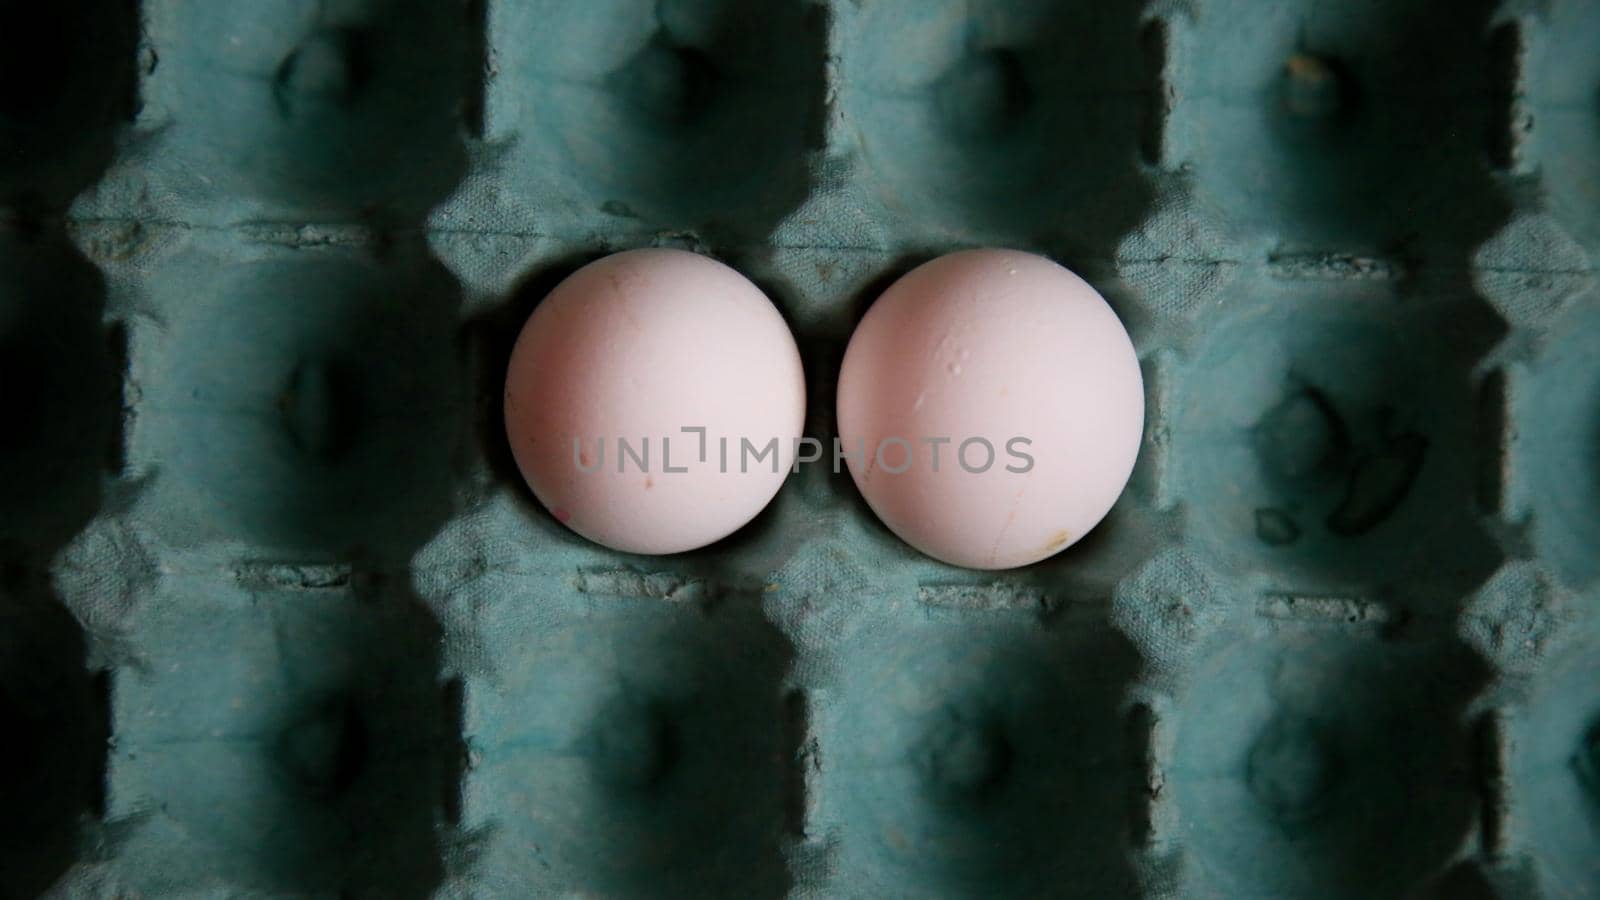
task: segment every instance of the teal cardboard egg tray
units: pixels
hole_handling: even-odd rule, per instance
[[[74,897],[1600,897],[1600,4],[1589,0],[927,0],[535,2],[531,0],[6,0],[0,3],[0,511],[0,897]],[[588,259],[646,244],[710,252],[756,280],[790,320],[809,369],[811,436],[831,437],[833,377],[854,323],[881,289],[914,264],[957,247],[1003,245],[1046,253],[1086,276],[1130,326],[1149,391],[1145,446],[1129,490],[1100,528],[1063,554],[1021,571],[963,572],[917,555],[878,524],[845,475],[807,466],[755,522],[712,548],[663,559],[626,556],[583,542],[539,507],[516,475],[498,418],[504,368],[519,324],[549,287]]]

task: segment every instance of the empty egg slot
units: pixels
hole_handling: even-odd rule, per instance
[[[1600,538],[1600,405],[1600,360],[1592,350],[1600,331],[1600,310],[1594,303],[1577,303],[1557,321],[1554,335],[1533,358],[1517,368],[1511,426],[1517,439],[1509,447],[1511,466],[1522,500],[1530,506],[1532,540],[1565,584],[1580,590],[1593,586],[1600,575],[1600,562],[1593,550]]]
[[[815,719],[824,759],[818,779],[818,826],[837,836],[833,856],[836,884],[855,891],[1038,896],[1070,884],[1086,895],[1106,896],[1130,893],[1137,879],[1129,860],[1129,803],[1145,780],[1122,708],[1124,692],[1139,663],[1131,644],[1101,623],[1082,621],[1042,624],[1034,611],[1000,608],[922,607],[914,618],[894,614],[879,601],[862,597],[846,639],[828,648],[833,689]]]
[[[611,589],[628,590],[627,579],[585,575],[585,591],[502,571],[488,574],[475,588],[469,641],[498,660],[494,671],[465,672],[463,727],[472,762],[465,775],[461,829],[476,837],[471,875],[493,883],[514,883],[534,893],[633,894],[655,890],[665,869],[673,872],[673,890],[692,894],[778,896],[792,884],[783,853],[797,824],[796,767],[801,765],[805,722],[795,720],[795,694],[786,701],[784,685],[794,650],[761,615],[754,595],[724,588],[726,599],[712,606],[673,602],[664,595],[614,594]],[[664,574],[644,582],[664,585],[683,577]]]
[[[162,585],[162,607],[139,617],[128,637],[138,663],[119,669],[114,696],[115,733],[108,815],[129,886],[147,891],[194,890],[221,883],[243,890],[303,894],[377,891],[394,896],[427,896],[445,875],[440,833],[459,750],[441,672],[439,626],[427,609],[404,589],[364,582],[358,587],[306,590],[283,586],[248,587],[209,577],[186,577]]]
[[[140,428],[131,461],[138,470],[153,466],[161,473],[148,499],[150,506],[174,511],[161,517],[164,538],[175,542],[245,540],[276,556],[307,562],[404,559],[443,522],[456,475],[454,457],[466,405],[456,343],[450,340],[460,293],[451,275],[426,254],[399,261],[361,247],[265,251],[265,259],[241,263],[221,262],[240,246],[221,234],[217,246],[169,258],[150,281],[156,302],[173,304],[164,328],[150,338],[172,364],[152,368],[140,377]]]
[[[377,221],[395,227],[413,225],[451,192],[466,171],[466,137],[473,126],[474,96],[486,70],[481,54],[482,5],[421,0],[374,0],[352,4],[168,4],[148,8],[149,57],[160,61],[144,82],[152,111],[145,123],[155,152],[148,164],[158,182],[179,199],[179,215],[190,221],[230,223],[254,217],[303,222]]]
[[[1449,862],[1476,827],[1482,801],[1478,783],[1470,777],[1477,748],[1464,714],[1488,682],[1485,664],[1446,635],[1419,632],[1399,641],[1368,631],[1329,632],[1325,626],[1285,622],[1266,629],[1224,629],[1204,642],[1186,671],[1186,691],[1173,702],[1171,754],[1165,781],[1179,821],[1174,837],[1186,858],[1184,891],[1198,895],[1251,893],[1361,897],[1404,894],[1428,882]]]
[[[1210,4],[1204,16],[1173,18],[1174,41],[1189,64],[1178,87],[1171,128],[1184,135],[1185,159],[1169,161],[1167,166],[1192,165],[1196,194],[1222,213],[1243,239],[1277,250],[1353,252],[1363,256],[1459,257],[1500,224],[1508,206],[1488,164],[1496,126],[1504,121],[1505,66],[1484,63],[1497,49],[1488,34],[1497,9],[1492,0],[1323,3],[1307,0],[1269,5],[1225,0]]]
[[[1600,662],[1600,623],[1588,608],[1568,623],[1567,637],[1558,651],[1546,654],[1527,685],[1523,700],[1505,713],[1504,795],[1509,817],[1504,835],[1505,855],[1529,858],[1540,881],[1551,892],[1580,892],[1595,883],[1600,871],[1600,833],[1594,826],[1600,819],[1600,693],[1594,673]]]
[[[1548,212],[1587,249],[1591,259],[1600,240],[1600,195],[1596,194],[1600,176],[1600,55],[1592,51],[1600,40],[1600,7],[1590,3],[1557,3],[1534,14],[1508,20],[1521,29],[1523,40],[1516,127],[1522,146],[1515,174],[1525,176],[1529,192],[1518,206],[1529,211]],[[1563,269],[1556,254],[1549,254],[1550,262]]]
[[[1250,277],[1229,290],[1239,300],[1234,313],[1217,317],[1192,352],[1187,377],[1178,373],[1169,436],[1173,466],[1170,494],[1184,501],[1195,534],[1224,569],[1236,572],[1270,569],[1276,589],[1317,594],[1363,593],[1385,585],[1429,583],[1434,593],[1419,605],[1451,604],[1491,571],[1499,552],[1477,516],[1483,456],[1496,439],[1481,428],[1478,361],[1504,332],[1504,324],[1469,289],[1452,282],[1411,287],[1382,282],[1300,281]],[[1461,561],[1464,546],[1476,546],[1482,566],[1455,565],[1449,575],[1422,559]]]
[[[681,229],[715,242],[744,245],[761,240],[813,190],[813,153],[820,148],[824,114],[825,8],[798,0],[749,4],[734,2],[637,4],[611,0],[594,8],[547,1],[498,5],[491,10],[489,48],[498,76],[488,84],[488,139],[510,144],[506,165],[517,174],[518,196],[538,203],[542,231],[574,239],[591,235],[597,222],[610,233],[653,234]]]
[[[853,181],[876,202],[876,217],[892,224],[900,240],[1038,247],[1075,258],[1108,259],[1123,236],[1148,213],[1154,192],[1141,167],[1159,149],[1165,95],[1161,75],[1165,54],[1162,25],[1144,23],[1145,3],[1122,0],[1094,5],[1017,3],[897,2],[835,7],[840,114],[834,144],[851,155]]]

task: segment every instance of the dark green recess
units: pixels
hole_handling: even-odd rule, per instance
[[[1593,52],[1600,32],[1600,4],[1578,0],[1551,4],[1541,18],[1541,27],[1528,37],[1527,87],[1516,124],[1526,132],[1529,161],[1536,160],[1545,185],[1548,204],[1567,226],[1584,238],[1592,258],[1600,238],[1600,53]]]
[[[457,301],[454,280],[427,256],[399,255],[383,259],[336,251],[225,265],[212,256],[175,259],[155,284],[172,309],[167,352],[140,374],[149,418],[141,452],[153,456],[158,484],[153,500],[167,505],[162,527],[177,541],[247,539],[265,546],[319,556],[401,559],[430,535],[448,514],[453,461],[462,426],[461,361],[451,335]]]
[[[838,830],[843,881],[873,895],[1034,897],[1043,896],[1122,897],[1134,894],[1136,880],[1126,848],[1139,766],[1122,712],[1122,696],[1139,663],[1131,645],[1114,633],[1082,626],[1042,627],[1034,612],[959,613],[953,610],[906,610],[858,630],[856,639],[840,646],[837,698],[816,715],[830,752],[820,790],[826,821]]]
[[[1189,851],[1190,887],[1199,896],[1307,896],[1356,898],[1398,896],[1428,881],[1470,835],[1480,801],[1472,783],[1473,747],[1464,711],[1488,676],[1481,663],[1457,646],[1425,641],[1412,646],[1314,626],[1286,628],[1267,634],[1225,636],[1213,641],[1189,672],[1187,696],[1176,711],[1167,787],[1182,816],[1181,840]]]
[[[1152,153],[1151,136],[1159,133],[1157,74],[1163,33],[1144,24],[1141,2],[1061,3],[1044,0],[901,2],[837,5],[841,26],[840,102],[851,126],[852,148],[889,221],[911,234],[930,229],[972,241],[1047,247],[1070,256],[1109,256],[1120,238],[1145,214],[1154,192],[1140,166]]]
[[[1525,377],[1516,381],[1518,407],[1513,421],[1518,440],[1519,477],[1526,495],[1520,499],[1539,509],[1531,526],[1543,552],[1556,566],[1559,574],[1574,588],[1594,585],[1600,569],[1600,461],[1600,337],[1600,301],[1592,292],[1563,318],[1541,355],[1528,364]]]
[[[1520,750],[1510,776],[1518,803],[1515,825],[1541,863],[1541,869],[1554,896],[1562,896],[1561,890],[1579,896],[1600,882],[1600,629],[1592,618],[1574,631],[1575,640],[1548,665],[1535,690],[1531,702],[1513,724],[1511,735]]]
[[[1232,309],[1214,319],[1177,384],[1177,411],[1170,425],[1173,464],[1184,484],[1198,545],[1229,570],[1262,574],[1286,587],[1414,584],[1449,597],[1487,574],[1497,555],[1475,516],[1479,446],[1490,437],[1479,430],[1474,365],[1505,329],[1485,304],[1466,294],[1262,280],[1234,285],[1226,301]]]
[[[166,585],[139,614],[132,639],[143,650],[116,673],[113,710],[117,739],[111,762],[110,814],[128,886],[154,896],[218,886],[300,896],[427,897],[444,875],[439,830],[455,803],[461,756],[450,690],[438,675],[439,629],[429,613],[402,589],[364,581],[314,590],[270,586],[247,590],[223,581],[193,578]]]
[[[468,849],[494,892],[654,897],[780,896],[790,882],[781,853],[794,747],[785,719],[781,685],[792,651],[747,594],[707,595],[679,606],[660,601],[569,593],[538,579],[495,579],[493,598],[482,607],[475,636],[487,666],[466,676],[464,727],[473,762],[463,809],[475,845]]]
[[[691,229],[719,239],[758,241],[812,189],[808,153],[821,150],[824,89],[824,7],[800,0],[663,0],[654,4],[617,0],[580,4],[551,0],[531,1],[497,5],[491,17],[491,47],[497,65],[490,107],[490,136],[507,129],[506,188],[527,200],[547,229],[585,233]]]
[[[177,0],[151,9],[151,30],[161,39],[153,93],[171,119],[164,129],[161,165],[176,165],[182,203],[201,202],[217,193],[263,200],[295,215],[342,219],[364,214],[416,218],[447,195],[465,170],[463,112],[472,106],[478,83],[474,4],[425,0],[369,0],[335,3],[289,0],[220,4],[203,0]]]
[[[1268,236],[1285,248],[1411,256],[1468,247],[1498,224],[1506,207],[1491,178],[1487,148],[1509,119],[1509,104],[1496,75],[1510,70],[1513,47],[1492,42],[1490,27],[1498,4],[1492,0],[1356,0],[1345,2],[1216,0],[1185,26],[1182,103],[1172,128],[1176,150],[1195,165],[1197,191],[1244,231]]]

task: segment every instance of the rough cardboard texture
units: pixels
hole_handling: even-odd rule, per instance
[[[14,425],[0,441],[0,765],[0,896],[544,896],[1593,896],[1600,886],[1600,292],[1600,4],[1586,1],[767,2],[11,1],[0,3],[0,374]],[[1147,441],[1130,488],[1102,527],[1058,558],[1012,573],[955,571],[915,554],[877,524],[846,476],[809,466],[750,527],[706,550],[669,558],[625,557],[581,541],[540,509],[514,473],[497,414],[514,330],[549,287],[589,258],[644,244],[710,252],[757,280],[793,324],[810,376],[810,435],[831,438],[833,377],[852,326],[879,290],[915,263],[960,246],[1007,245],[1049,254],[1093,281],[1131,328],[1149,385]]]

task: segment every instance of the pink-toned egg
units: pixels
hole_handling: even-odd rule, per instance
[[[805,392],[800,355],[782,315],[756,286],[730,268],[707,257],[679,250],[648,249],[622,252],[586,265],[560,283],[536,308],[519,336],[508,369],[504,410],[508,438],[519,469],[541,503],[576,533],[613,549],[644,554],[672,553],[703,547],[733,532],[756,516],[777,493],[792,465],[804,418]]]
[[[1138,357],[1120,320],[1096,291],[1074,273],[1041,256],[1006,249],[954,252],[918,267],[894,283],[870,308],[849,342],[837,388],[838,431],[852,476],[871,507],[894,533],[926,554],[956,565],[987,570],[1016,567],[1049,557],[1080,539],[1106,515],[1126,485],[1136,459],[1143,429],[1143,387]]]

